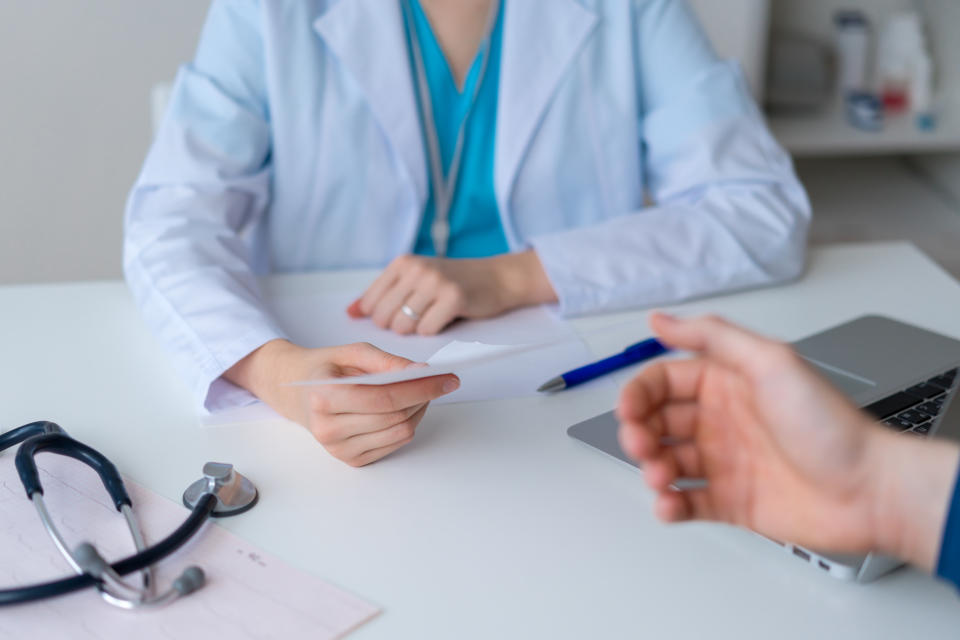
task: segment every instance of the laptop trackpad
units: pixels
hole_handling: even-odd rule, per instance
[[[794,346],[803,357],[819,365],[829,379],[857,403],[865,404],[881,395],[898,391],[925,376],[934,375],[953,367],[960,359],[960,341],[879,316],[865,316],[796,342]]]

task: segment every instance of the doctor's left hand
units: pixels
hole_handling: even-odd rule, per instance
[[[380,327],[402,334],[435,335],[459,318],[489,318],[519,307],[556,301],[556,295],[535,252],[530,251],[477,259],[445,259],[411,255],[401,256],[392,261],[360,298],[346,310],[354,318],[369,317]]]

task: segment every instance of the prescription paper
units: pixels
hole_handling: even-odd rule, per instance
[[[331,379],[312,380],[295,382],[291,386],[311,387],[329,385],[384,385],[447,374],[455,374],[461,379],[461,389],[438,402],[460,402],[529,393],[535,391],[535,386],[517,388],[517,381],[523,379],[536,380],[537,387],[547,379],[535,376],[553,361],[563,357],[570,350],[564,341],[518,345],[492,345],[479,342],[452,341],[423,363],[419,363],[405,369],[365,375]],[[509,375],[504,374],[509,367]]]
[[[159,587],[164,590],[185,567],[194,564],[204,569],[208,583],[198,591],[177,600],[165,607],[129,612],[105,604],[93,588],[50,600],[0,610],[0,638],[69,638],[73,640],[203,638],[309,638],[321,640],[339,638],[378,614],[378,607],[287,564],[216,525],[207,525],[195,540],[158,566]],[[127,529],[92,470],[73,460],[41,453],[38,459],[48,507],[71,548],[86,540],[93,541],[103,556],[112,561],[134,552]],[[18,479],[11,452],[0,455],[0,586],[8,587],[68,576],[73,572],[47,536]],[[148,541],[156,542],[180,524],[188,512],[185,508],[131,481],[125,482]],[[130,581],[138,583],[136,574],[129,576]]]
[[[445,373],[456,373],[462,381],[458,390],[437,400],[433,404],[465,402],[534,395],[538,387],[549,379],[595,359],[572,327],[548,307],[534,307],[517,310],[492,319],[459,322],[438,336],[404,336],[379,328],[369,319],[352,319],[344,311],[355,297],[355,292],[325,292],[309,295],[287,295],[268,298],[267,303],[280,325],[295,343],[311,347],[324,347],[360,342],[368,342],[384,350],[431,366],[420,371],[413,369],[339,380],[332,384],[384,384]],[[217,412],[200,419],[205,426],[220,426],[283,419],[272,410],[249,395],[249,405]],[[594,384],[612,384],[601,379]]]
[[[456,373],[462,380],[458,390],[433,402],[443,404],[535,395],[538,387],[551,378],[595,359],[570,325],[549,306],[523,308],[489,319],[458,322],[437,336],[405,336],[377,327],[370,319],[351,319],[344,310],[356,298],[356,291],[342,291],[304,295],[271,297],[267,303],[284,329],[297,344],[316,347],[339,345],[362,341],[368,342],[386,351],[420,362],[430,362],[430,373]],[[389,376],[367,384],[383,384],[392,379],[399,381],[410,375],[423,378],[425,371]]]
[[[462,372],[469,367],[488,363],[524,350],[524,346],[500,345],[490,345],[479,342],[468,342],[452,341],[431,357],[424,363],[416,363],[404,369],[364,375],[301,381],[293,383],[289,386],[357,385],[382,385],[414,380],[440,375]]]
[[[417,361],[423,362],[452,341],[507,345],[538,343],[566,338],[579,341],[571,326],[548,306],[523,308],[489,319],[456,322],[437,336],[400,335],[378,327],[369,319],[352,319],[345,313],[346,308],[356,297],[356,291],[330,291],[308,294],[267,296],[266,303],[282,328],[295,343],[310,347],[324,347],[359,342],[368,342],[386,351]]]

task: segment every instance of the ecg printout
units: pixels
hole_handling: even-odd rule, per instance
[[[206,586],[161,608],[124,611],[105,603],[92,587],[77,593],[37,603],[0,608],[0,638],[68,638],[72,640],[111,638],[163,639],[206,638],[339,638],[378,614],[378,608],[319,579],[290,566],[251,545],[219,526],[206,525],[196,539],[157,566],[158,591],[165,590],[184,568],[195,563],[206,572]],[[47,506],[71,549],[84,540],[92,540],[105,558],[115,561],[133,552],[133,545],[122,516],[117,512],[99,480],[89,468],[71,459],[41,453],[38,458]],[[0,455],[0,589],[68,576],[72,571],[53,545],[20,484],[11,451]],[[126,484],[149,544],[159,540],[180,524],[188,512],[185,508],[131,482]],[[127,580],[139,584],[139,574],[130,574]]]

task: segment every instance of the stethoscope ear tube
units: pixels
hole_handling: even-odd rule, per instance
[[[31,437],[45,434],[58,433],[65,433],[63,429],[55,423],[48,421],[37,421],[19,427],[0,434],[0,451],[5,450],[22,442]]]
[[[48,433],[27,439],[18,449],[15,460],[16,467],[28,498],[32,499],[34,493],[44,494],[38,469],[34,459],[36,454],[45,451],[73,458],[87,465],[97,473],[119,512],[123,505],[130,505],[131,501],[117,468],[104,456],[94,449],[69,437],[63,433]]]
[[[492,5],[488,14],[481,46],[481,67],[466,110],[458,129],[452,157],[445,173],[439,139],[439,135],[422,51],[415,31],[413,9],[409,1],[403,3],[403,10],[410,40],[420,109],[423,120],[427,157],[434,202],[434,216],[430,231],[435,255],[442,258],[447,256],[450,233],[450,211],[452,206],[464,149],[466,124],[475,106],[480,89],[485,79],[490,55],[492,36],[499,14],[502,9],[500,0]]]

